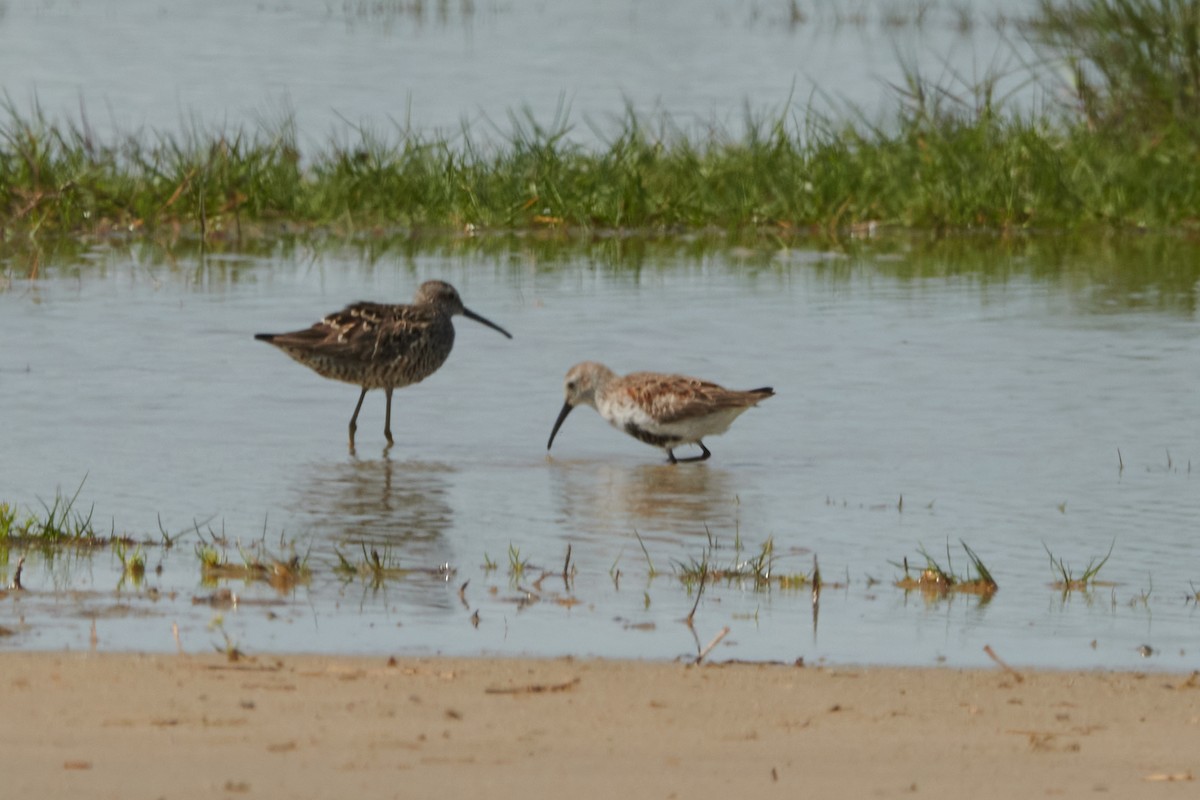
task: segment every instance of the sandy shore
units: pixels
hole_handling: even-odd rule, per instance
[[[172,798],[251,797],[309,798],[442,797],[522,798],[879,797],[1011,798],[1093,796],[1171,798],[1200,796],[1200,676],[1115,673],[968,671],[941,669],[825,668],[766,665],[687,666],[676,664],[565,660],[335,658],[282,655],[230,662],[223,657],[119,654],[0,653],[4,682],[0,753],[5,797]]]

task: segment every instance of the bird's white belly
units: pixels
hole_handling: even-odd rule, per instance
[[[727,431],[732,423],[746,408],[736,408],[718,409],[704,415],[668,422],[659,421],[634,403],[612,403],[599,408],[601,415],[613,426],[627,433],[637,436],[630,428],[667,440],[665,446],[697,442],[705,437],[718,435]]]

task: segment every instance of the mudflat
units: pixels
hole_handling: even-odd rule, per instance
[[[765,664],[685,664],[571,659],[378,658],[263,655],[231,661],[224,656],[12,652],[0,654],[4,690],[0,780],[6,797],[165,798],[259,797],[300,798],[703,798],[710,797],[973,798],[1089,797],[1192,798],[1200,793],[1200,674],[829,667]]]

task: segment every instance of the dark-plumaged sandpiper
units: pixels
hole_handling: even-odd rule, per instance
[[[354,303],[305,329],[283,334],[258,334],[254,337],[277,346],[292,358],[328,378],[358,385],[362,390],[349,425],[350,447],[354,445],[357,418],[367,392],[377,387],[385,391],[387,403],[384,432],[389,444],[394,443],[390,425],[393,390],[418,383],[436,371],[446,360],[452,349],[455,337],[452,316],[461,315],[490,327],[511,339],[506,330],[466,308],[454,287],[442,281],[430,280],[420,285],[412,304]]]

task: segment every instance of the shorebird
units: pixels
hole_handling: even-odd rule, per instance
[[[361,386],[362,390],[349,425],[350,446],[353,450],[357,418],[368,389],[380,388],[385,391],[387,402],[384,432],[389,445],[393,443],[390,425],[393,390],[418,383],[436,371],[450,354],[455,336],[451,316],[461,315],[490,327],[511,339],[511,335],[501,327],[466,308],[454,287],[442,281],[430,280],[420,285],[412,304],[356,303],[326,317],[309,328],[283,334],[257,334],[255,338],[277,346],[289,356],[325,377]]]
[[[642,442],[665,449],[670,463],[704,461],[712,455],[701,439],[724,433],[741,413],[775,393],[768,387],[745,391],[728,390],[716,384],[687,376],[646,372],[637,372],[620,377],[601,363],[583,362],[570,367],[564,382],[565,402],[552,430],[547,446],[549,450],[559,429],[572,409],[581,404],[592,406],[610,424]],[[697,444],[702,451],[701,455],[677,459],[672,450],[684,444]]]

